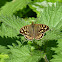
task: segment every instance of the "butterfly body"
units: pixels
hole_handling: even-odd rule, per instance
[[[36,39],[37,40],[41,39],[46,31],[50,29],[49,28],[47,25],[41,24],[34,24],[33,21],[31,25],[29,25],[25,26],[20,29],[20,33],[25,36],[26,39],[31,40]]]

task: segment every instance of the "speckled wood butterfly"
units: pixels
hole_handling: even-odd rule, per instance
[[[47,25],[41,24],[34,24],[33,21],[31,25],[29,25],[25,26],[20,29],[20,33],[25,36],[26,39],[30,40],[37,39],[35,40],[40,40],[43,36],[46,31],[50,29],[49,28]]]

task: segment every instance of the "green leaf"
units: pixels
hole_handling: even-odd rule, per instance
[[[10,57],[6,54],[0,54],[0,62],[6,62],[4,61]]]
[[[62,0],[46,0],[48,2],[56,2],[57,1],[62,2]],[[45,1],[45,0],[34,0],[34,2],[40,2]]]
[[[33,11],[37,13],[37,17],[38,17],[42,16],[39,14],[45,10],[43,9],[49,6],[52,7],[53,3],[56,8],[56,3],[44,1],[44,0],[43,1],[41,0],[36,1],[38,0],[35,1],[30,4],[29,5],[29,6]]]
[[[49,61],[54,62],[62,62],[62,39],[58,39],[58,43],[57,41],[58,44],[56,48],[52,48],[52,50],[54,50],[56,54],[57,55],[53,55],[53,58]]]
[[[9,49],[7,49],[7,47],[0,45],[0,53],[4,53],[4,54],[8,53]]]
[[[8,37],[6,36],[10,37],[14,37],[18,35],[19,33],[20,28],[23,26],[25,25],[23,24],[27,25],[24,23],[28,23],[24,21],[26,20],[22,19],[21,19],[17,17],[17,18],[14,16],[7,17],[5,16],[0,16],[0,20],[3,22],[0,28],[0,35],[3,37],[4,36]]]
[[[12,14],[19,10],[24,9],[22,8],[26,7],[26,5],[30,2],[32,1],[30,0],[14,0],[10,2],[8,2],[3,6],[0,8],[3,10],[0,11],[0,15],[4,14],[2,15],[9,15],[7,16],[12,15],[14,15]]]
[[[10,59],[9,58],[8,62],[37,62],[43,57],[43,53],[42,52],[37,50],[38,51],[35,50],[31,52],[30,49],[31,48],[27,45],[25,45],[21,47],[16,46],[19,48],[15,48],[11,46],[7,46],[9,47],[11,52]]]

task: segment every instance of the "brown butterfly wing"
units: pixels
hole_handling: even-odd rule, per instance
[[[29,25],[22,27],[20,30],[20,34],[24,35],[26,39],[31,40],[33,40],[33,30],[31,25]]]
[[[34,30],[34,34],[35,34],[34,38],[37,40],[41,39],[46,31],[50,29],[49,28],[47,25],[41,24],[35,24]]]

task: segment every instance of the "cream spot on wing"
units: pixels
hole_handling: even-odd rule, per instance
[[[43,29],[43,28],[44,27],[40,28]]]
[[[43,34],[41,34],[34,39],[38,39],[37,40],[42,38],[43,36]]]
[[[43,30],[40,31],[43,32]]]
[[[45,29],[44,27],[45,31],[47,29],[47,25]]]
[[[45,25],[42,26],[45,27]]]
[[[42,25],[39,25],[39,27],[42,27]]]
[[[26,31],[25,34],[27,33]]]
[[[21,31],[22,32],[23,32],[22,28]]]
[[[25,26],[24,29],[28,29],[28,26]]]
[[[24,28],[23,29],[24,31]]]
[[[25,29],[27,28],[26,26]]]
[[[41,29],[39,33],[44,31],[42,30]]]
[[[27,29],[29,28],[27,27],[26,27]]]
[[[40,28],[42,25],[39,25]]]
[[[23,30],[26,31],[26,29]]]
[[[24,37],[29,40],[32,40],[33,38],[27,35]]]
[[[42,28],[42,25],[41,26]]]

